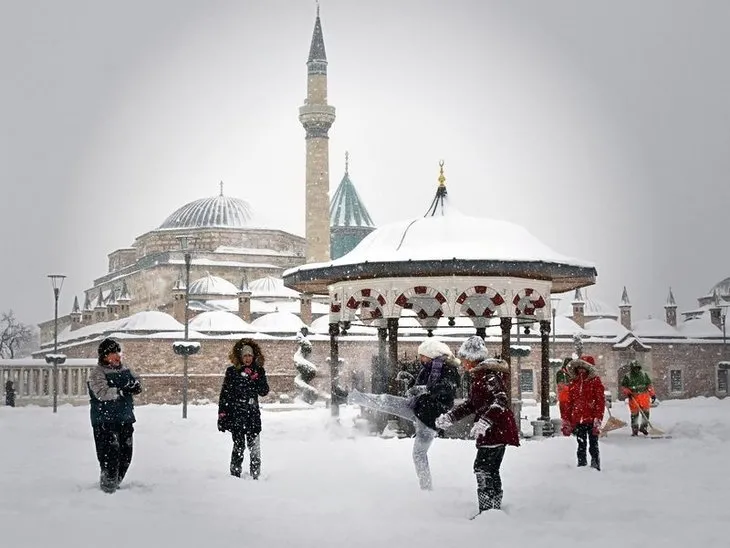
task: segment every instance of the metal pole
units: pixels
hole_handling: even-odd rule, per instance
[[[546,421],[550,421],[549,393],[550,385],[549,341],[550,325],[549,321],[542,320],[540,323],[541,345],[541,382],[540,386],[541,414],[540,419]]]
[[[331,396],[330,405],[331,415],[334,419],[339,416],[338,392],[339,378],[339,348],[338,346],[339,322],[329,324],[330,348],[330,375],[331,379],[330,386],[330,392]]]
[[[189,252],[185,252],[184,256],[186,272],[185,288],[184,331],[184,340],[188,342],[189,334],[189,330],[188,326],[189,320],[189,285],[191,262],[191,256]],[[182,418],[187,419],[188,391],[188,354],[183,354],[183,383],[182,406]]]
[[[54,354],[52,374],[53,380],[53,413],[57,413],[58,385],[58,363],[57,359],[58,335],[58,305],[60,288],[54,288]]]
[[[551,357],[555,358],[556,331],[556,325],[555,327],[556,320],[556,310],[554,306],[552,309],[552,340],[551,353]]]

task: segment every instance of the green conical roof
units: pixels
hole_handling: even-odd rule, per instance
[[[356,190],[354,185],[349,177],[348,169],[345,173],[331,201],[330,208],[330,227],[376,227]]]

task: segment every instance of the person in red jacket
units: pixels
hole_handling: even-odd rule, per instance
[[[477,495],[480,513],[487,510],[500,509],[503,496],[500,468],[505,452],[506,445],[519,446],[519,433],[506,391],[504,376],[509,374],[509,365],[503,360],[489,358],[486,346],[482,338],[478,336],[472,336],[463,343],[458,352],[465,370],[472,378],[467,400],[436,419],[436,428],[446,429],[456,422],[470,415],[474,415],[474,424],[469,434],[476,439],[477,454],[474,464],[474,471],[477,481]]]
[[[572,433],[576,436],[578,445],[577,454],[577,465],[581,467],[587,465],[586,442],[587,438],[591,460],[590,467],[600,471],[600,458],[598,438],[605,408],[605,400],[604,387],[595,370],[595,359],[591,356],[585,355],[570,362],[569,369],[572,379],[568,385],[567,416],[563,419],[562,433],[567,436]]]

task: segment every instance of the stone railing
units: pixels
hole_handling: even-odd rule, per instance
[[[53,401],[53,367],[43,359],[6,359],[0,360],[0,391],[2,395],[1,405],[5,404],[7,382],[12,380],[16,406],[29,405],[51,406]],[[87,380],[92,368],[96,365],[96,360],[90,359],[67,359],[63,365],[58,366],[58,400],[59,404],[69,403],[78,404],[88,403]]]

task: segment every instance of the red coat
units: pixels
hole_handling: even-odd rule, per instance
[[[500,445],[505,444],[519,446],[519,433],[501,375],[509,372],[509,367],[504,361],[490,359],[481,363],[469,372],[473,376],[467,401],[452,409],[448,414],[449,418],[454,422],[474,413],[476,422],[482,418],[490,422],[491,426],[484,435],[479,436],[476,441],[476,447]]]
[[[605,409],[605,400],[604,387],[601,380],[592,368],[584,369],[579,368],[573,372],[574,376],[568,386],[567,413],[564,419],[568,421],[573,428],[579,424],[592,423],[597,419],[602,422]]]

